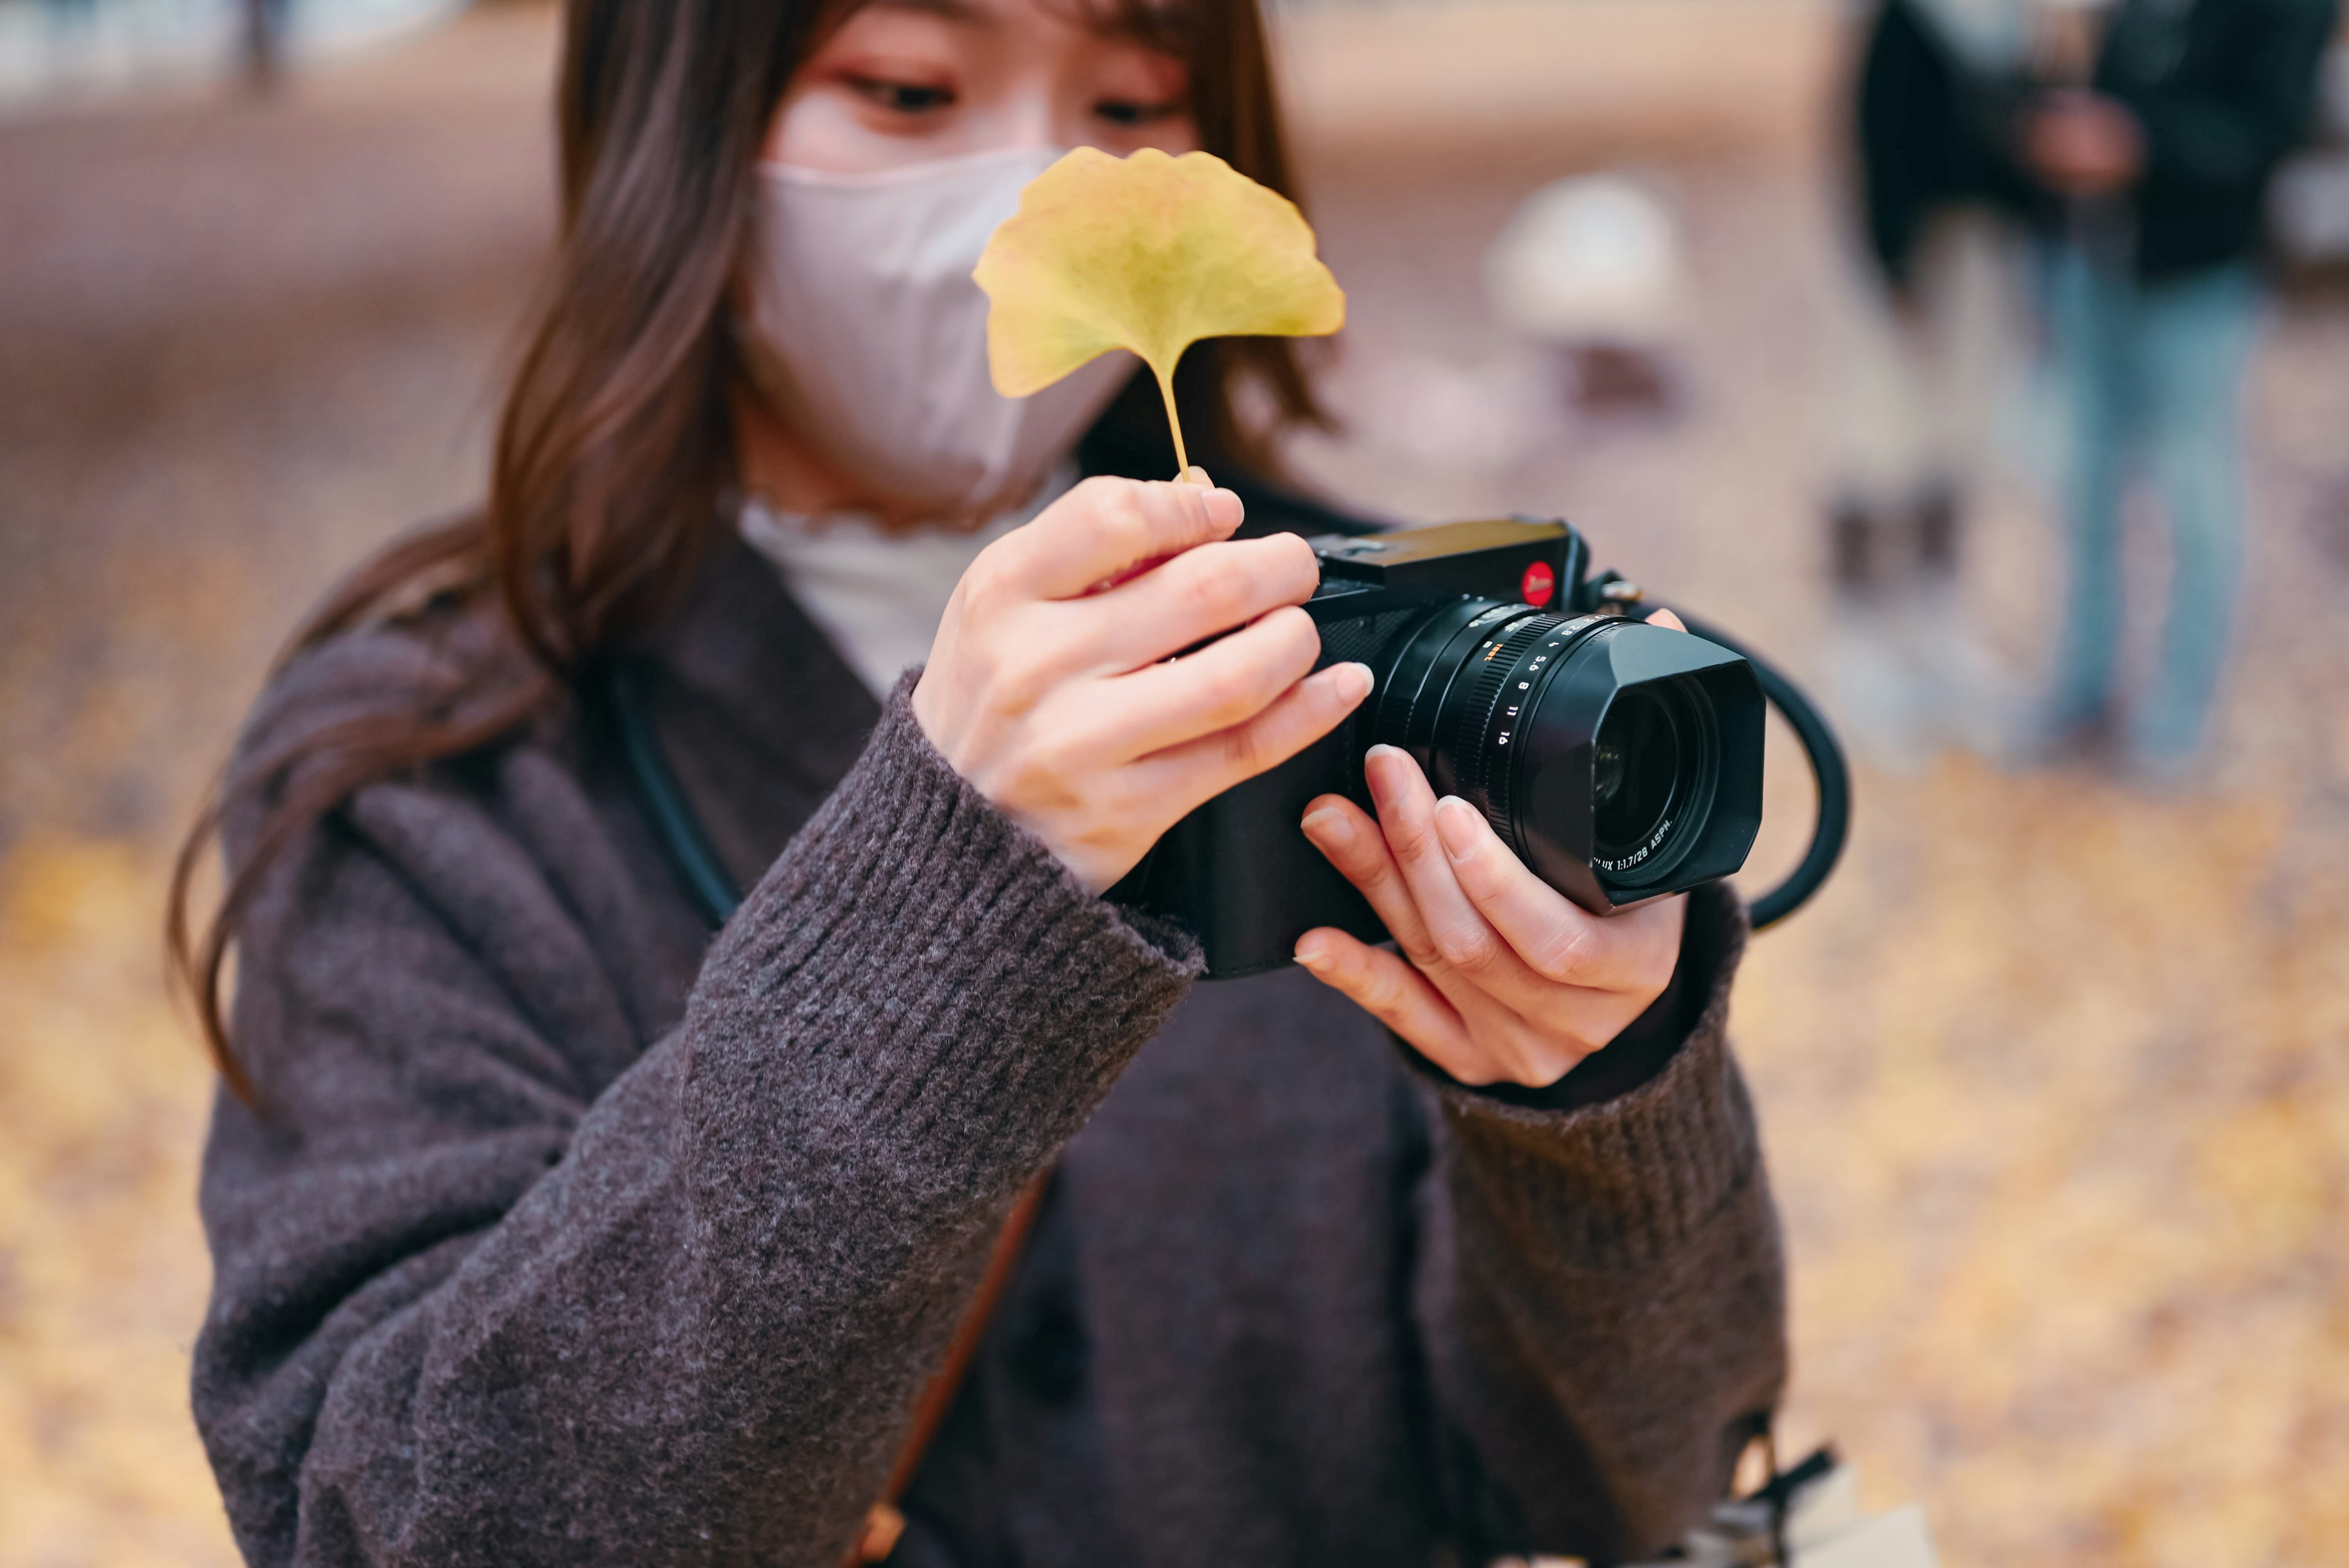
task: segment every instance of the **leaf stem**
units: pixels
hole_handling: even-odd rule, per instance
[[[1177,480],[1181,478],[1190,471],[1181,428],[1170,371],[1154,365],[1153,369],[1164,399],[1177,459]]]

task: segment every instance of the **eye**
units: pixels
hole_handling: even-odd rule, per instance
[[[1124,99],[1107,99],[1095,104],[1092,110],[1097,116],[1114,124],[1126,127],[1139,127],[1163,120],[1179,113],[1183,106],[1179,101],[1144,102]]]
[[[954,91],[947,87],[852,76],[849,83],[857,92],[882,107],[894,112],[913,115],[926,114],[951,107],[957,99]]]

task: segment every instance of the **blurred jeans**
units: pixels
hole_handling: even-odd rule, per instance
[[[2226,660],[2244,557],[2239,425],[2240,385],[2259,322],[2260,286],[2248,265],[2147,286],[2069,249],[2054,261],[2048,317],[2073,421],[2072,470],[2066,488],[2071,576],[2054,671],[2054,718],[2059,728],[2094,724],[2108,711],[2123,616],[2120,535],[2122,507],[2131,481],[2142,472],[2161,504],[2172,545],[2172,576],[2157,671],[2128,715],[2127,741],[2138,758],[2157,764],[2181,762],[2198,748]]]

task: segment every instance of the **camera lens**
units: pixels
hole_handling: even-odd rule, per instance
[[[1759,823],[1762,697],[1750,666],[1729,651],[1689,635],[1609,617],[1563,617],[1516,605],[1466,599],[1425,617],[1388,643],[1369,738],[1401,747],[1418,759],[1439,792],[1457,794],[1480,809],[1504,840],[1546,881],[1585,907],[1601,911],[1730,873],[1741,865]]]
[[[1682,770],[1682,747],[1670,704],[1651,688],[1635,688],[1621,693],[1609,708],[1593,747],[1593,846],[1596,858],[1605,862],[1622,862],[1664,832]]]

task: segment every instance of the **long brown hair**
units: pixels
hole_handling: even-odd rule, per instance
[[[400,539],[354,571],[295,632],[277,663],[417,600],[477,603],[501,619],[528,657],[525,675],[484,692],[478,671],[409,708],[330,725],[279,753],[243,757],[207,801],[174,863],[166,939],[173,979],[192,1000],[212,1057],[233,1091],[251,1101],[252,1079],[232,1047],[224,1013],[224,971],[241,920],[270,871],[328,814],[366,784],[486,747],[533,716],[618,639],[658,620],[686,583],[736,465],[729,399],[740,381],[722,301],[743,242],[759,151],[787,83],[819,36],[860,0],[568,0],[558,90],[561,198],[559,246],[499,422],[488,494],[480,512]],[[1115,25],[1189,62],[1193,111],[1203,146],[1261,182],[1294,197],[1257,0],[1112,0]],[[1268,433],[1239,417],[1234,395],[1242,381],[1257,381],[1276,424],[1322,420],[1288,340],[1207,344],[1185,362],[1177,395],[1194,400],[1216,462],[1269,468]],[[258,805],[258,827],[199,933],[191,917],[194,878],[228,812]]]

